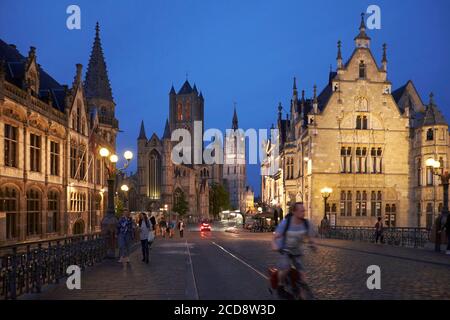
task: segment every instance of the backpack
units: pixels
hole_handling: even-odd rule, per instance
[[[291,223],[292,218],[292,214],[290,213],[285,217],[286,221],[286,225],[282,233],[282,244],[281,248],[284,248],[286,243],[286,235]],[[309,231],[309,229],[310,225],[308,220],[306,219],[304,219],[305,226],[307,231]]]

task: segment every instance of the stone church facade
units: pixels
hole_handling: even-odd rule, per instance
[[[286,214],[289,203],[300,200],[306,204],[308,218],[318,225],[326,212],[332,224],[340,226],[373,226],[377,218],[381,216],[387,227],[429,227],[442,207],[443,196],[440,181],[425,164],[428,158],[439,160],[443,169],[448,171],[449,147],[448,124],[436,105],[432,95],[427,103],[423,101],[411,80],[397,90],[392,90],[392,84],[388,78],[387,46],[383,46],[381,64],[378,64],[370,48],[371,39],[367,34],[363,18],[355,40],[355,48],[347,63],[343,61],[340,40],[338,44],[337,71],[330,71],[328,83],[319,94],[315,85],[311,98],[306,98],[304,90],[299,97],[295,79],[289,114],[284,118],[279,106],[278,125],[279,155],[273,152],[274,146],[268,143],[266,147],[267,159],[261,164],[266,173],[262,177],[262,200],[269,205],[281,206]],[[326,208],[321,193],[323,187],[329,187],[333,189]],[[267,173],[268,168],[276,162],[280,170],[274,173]]]
[[[38,63],[36,49],[31,47],[27,56],[23,56],[15,46],[0,40],[0,244],[6,244],[44,239],[61,236],[94,232],[99,231],[105,205],[105,171],[98,152],[101,147],[107,147],[114,153],[119,123],[115,117],[115,104],[113,100],[100,39],[100,31],[97,23],[95,38],[84,83],[81,63],[77,65],[74,79],[71,87],[62,85],[52,78]]]
[[[194,162],[194,152],[192,152],[190,160],[177,165],[172,159],[172,151],[177,142],[171,141],[172,132],[177,129],[187,129],[191,135],[191,147],[194,151],[194,141],[198,140],[203,141],[204,125],[204,96],[198,90],[195,84],[193,88],[187,80],[177,93],[172,85],[169,95],[169,117],[166,122],[164,133],[159,137],[155,132],[148,139],[146,134],[143,121],[141,125],[140,134],[137,140],[138,148],[138,165],[137,176],[139,192],[138,210],[157,211],[167,206],[168,212],[172,212],[176,203],[183,196],[188,203],[189,210],[186,215],[194,219],[210,218],[209,211],[209,186],[213,183],[221,184],[223,166],[219,164],[208,165],[201,161],[199,165]],[[194,130],[195,122],[200,124],[199,131]],[[203,153],[203,144],[198,151]]]

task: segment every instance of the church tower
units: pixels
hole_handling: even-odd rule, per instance
[[[118,130],[118,121],[115,116],[115,103],[113,99],[112,92],[107,72],[107,69],[100,38],[100,28],[97,21],[95,36],[85,79],[84,87],[88,105],[89,113],[98,112],[100,134],[105,142],[108,144],[108,148],[112,151],[115,150],[116,141],[116,137]]]
[[[169,126],[170,134],[176,129],[185,129],[189,131],[191,135],[191,155],[190,164],[194,164],[194,158],[197,162],[202,160],[203,150],[204,115],[204,99],[202,93],[199,93],[195,84],[191,86],[187,79],[177,94],[173,86],[172,87],[169,94]],[[197,131],[199,136],[195,136],[194,129],[195,122],[198,122],[201,131]]]
[[[238,209],[244,212],[246,208],[245,207],[244,195],[246,182],[245,139],[243,131],[239,129],[236,109],[235,107],[232,122],[232,128],[227,131],[224,149],[224,157],[223,178],[227,186],[230,198],[230,202],[233,209]]]

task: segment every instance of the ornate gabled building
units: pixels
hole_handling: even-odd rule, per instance
[[[98,155],[99,146],[108,146],[114,152],[118,124],[114,114],[114,106],[99,37],[99,28],[97,24],[95,39],[85,83],[82,80],[82,64],[77,64],[74,80],[70,88],[57,82],[37,62],[36,48],[31,47],[27,56],[22,56],[15,46],[0,41],[0,148],[1,152],[0,163],[0,244],[37,240],[66,235],[79,234],[98,231],[103,213],[105,171]]]
[[[318,224],[326,212],[332,224],[342,226],[373,226],[378,216],[382,217],[387,226],[424,226],[429,227],[442,206],[442,193],[439,180],[425,164],[427,159],[432,158],[441,162],[441,167],[448,171],[449,147],[448,125],[431,96],[428,104],[424,104],[412,82],[394,91],[388,78],[386,45],[383,46],[381,64],[378,64],[370,48],[371,39],[367,34],[363,16],[355,40],[355,49],[345,64],[341,52],[341,42],[338,41],[337,70],[330,72],[327,85],[318,95],[316,85],[311,98],[306,98],[304,90],[299,98],[295,78],[289,116],[283,120],[280,106],[278,124],[279,156],[271,156],[273,147],[267,148],[268,156],[262,167],[266,169],[276,162],[281,170],[262,175],[262,201],[268,204],[279,204],[286,214],[288,204],[295,201],[302,201],[306,204],[308,217]],[[325,187],[331,187],[333,191],[325,209],[321,191]]]
[[[222,182],[222,166],[218,164],[210,165],[203,162],[204,102],[203,94],[199,92],[196,86],[192,87],[187,79],[177,94],[172,85],[169,95],[169,117],[166,121],[164,132],[160,138],[155,132],[147,139],[143,121],[141,124],[140,133],[137,140],[138,146],[138,168],[139,194],[140,210],[157,211],[167,205],[167,210],[171,212],[179,200],[184,197],[189,207],[188,216],[198,219],[209,218],[209,184]],[[191,145],[192,151],[190,160],[177,165],[172,159],[172,150],[177,143],[171,141],[172,132],[177,129],[187,129],[191,136]],[[196,123],[200,126],[194,131]],[[197,141],[201,141],[199,145],[195,145]]]

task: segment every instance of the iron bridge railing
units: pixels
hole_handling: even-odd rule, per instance
[[[28,293],[40,293],[43,285],[50,284],[57,284],[62,279],[67,277],[66,271],[69,266],[76,265],[82,270],[99,262],[101,262],[106,255],[106,243],[99,233],[95,233],[40,241],[20,243],[14,245],[0,246],[0,298],[5,299],[15,299],[20,295]]]
[[[383,233],[383,243],[389,245],[409,247],[420,248],[424,247],[426,243],[430,241],[431,230],[424,228],[409,228],[397,227],[395,228],[384,228]],[[365,227],[338,226],[336,227],[330,227],[324,236],[327,238],[345,240],[369,242],[375,242],[375,228]]]

